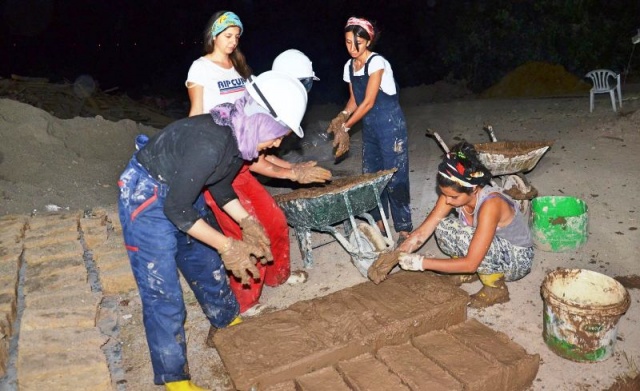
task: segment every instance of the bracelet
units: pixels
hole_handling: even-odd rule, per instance
[[[341,114],[346,114],[344,115],[350,116],[351,114],[352,113],[347,110],[343,110],[342,112],[341,110]]]
[[[346,123],[343,123],[342,125],[342,129],[344,132],[348,132],[350,129],[350,127],[346,127]]]

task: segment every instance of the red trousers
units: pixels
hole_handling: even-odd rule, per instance
[[[262,224],[271,242],[271,249],[274,261],[264,266],[258,261],[257,266],[260,272],[260,280],[251,279],[251,285],[242,285],[239,280],[230,274],[230,286],[240,305],[240,314],[257,304],[264,284],[271,286],[277,286],[285,282],[290,275],[290,246],[287,221],[284,214],[268,191],[264,187],[251,173],[245,165],[234,180],[232,185],[243,207]],[[208,191],[205,194],[205,200],[212,210],[223,232],[227,236],[237,239],[242,239],[241,228],[228,214],[218,207]]]

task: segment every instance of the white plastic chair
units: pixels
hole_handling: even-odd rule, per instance
[[[610,70],[604,69],[599,69],[588,72],[585,77],[591,78],[593,85],[590,91],[590,112],[593,112],[594,102],[594,95],[601,93],[609,93],[611,98],[612,106],[615,113],[617,111],[616,106],[615,90],[617,90],[619,103],[619,106],[622,107],[621,87],[620,80],[620,75]]]

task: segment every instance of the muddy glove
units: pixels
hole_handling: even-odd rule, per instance
[[[253,253],[260,259],[263,264],[273,261],[273,257],[270,248],[270,241],[261,224],[252,216],[247,216],[238,223],[242,230],[243,241],[259,250],[258,253]]]
[[[351,114],[345,111],[341,111],[331,122],[327,130],[327,133],[334,133],[333,147],[336,148],[335,157],[338,158],[349,150],[349,136],[343,125],[348,119]]]
[[[317,163],[313,161],[310,162],[300,163],[292,165],[291,170],[293,174],[292,180],[302,184],[325,182],[331,179],[332,175],[330,171],[325,169],[321,167],[316,166]]]
[[[424,271],[423,262],[424,258],[421,254],[416,254],[400,253],[398,258],[400,267],[405,270],[414,271]]]
[[[231,272],[236,278],[240,279],[243,285],[249,285],[251,276],[255,279],[259,279],[260,275],[259,271],[255,265],[255,259],[252,255],[259,251],[250,245],[241,241],[229,238],[227,243],[222,250],[219,251],[222,260],[226,269]]]
[[[368,270],[367,274],[370,280],[377,284],[385,280],[388,274],[398,263],[398,257],[400,253],[396,251],[392,251],[390,252],[382,252],[374,262]]]

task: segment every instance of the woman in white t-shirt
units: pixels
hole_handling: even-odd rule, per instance
[[[194,61],[189,70],[186,83],[191,105],[189,116],[203,114],[220,103],[232,103],[243,96],[245,92],[245,80],[250,76],[252,72],[238,46],[240,37],[243,31],[243,26],[238,16],[234,12],[221,11],[214,14],[208,23],[204,33],[205,50],[206,54]]]
[[[257,159],[245,163],[233,181],[232,186],[242,206],[263,225],[269,238],[273,261],[266,265],[257,264],[260,275],[255,277],[247,284],[231,275],[229,283],[240,305],[240,315],[249,316],[257,314],[267,307],[258,302],[264,285],[275,287],[284,283],[292,284],[305,282],[307,278],[306,272],[299,270],[291,271],[289,232],[286,217],[266,188],[253,176],[252,171],[271,178],[286,179],[302,183],[325,182],[331,178],[331,172],[318,166],[313,162],[290,163],[271,155],[261,154]],[[214,14],[205,31],[205,48],[208,54],[195,61],[189,72],[187,83],[191,104],[190,116],[213,112],[214,107],[217,113],[225,112],[225,107],[245,95],[244,80],[250,78],[250,70],[242,54],[238,54],[238,40],[242,32],[242,24],[235,13],[222,11]],[[242,239],[242,229],[213,199],[209,192],[205,192],[205,200],[212,211],[220,228],[224,234],[235,239]],[[314,77],[310,61],[300,52],[308,62],[308,75],[288,75],[297,79],[301,76]]]
[[[399,103],[397,87],[390,64],[383,56],[371,51],[379,35],[372,23],[364,18],[350,17],[344,29],[346,47],[351,59],[344,65],[343,80],[349,84],[350,97],[343,111],[332,120],[328,132],[334,134],[334,146],[337,146],[336,157],[348,150],[349,141],[348,130],[362,119],[363,125],[362,141],[363,147],[363,173],[369,173],[396,168],[396,172],[383,192],[381,199],[385,215],[390,208],[395,230],[398,234],[398,244],[402,243],[413,229],[411,215],[409,179],[407,125]],[[371,213],[381,231],[386,231],[387,225],[377,207]]]

